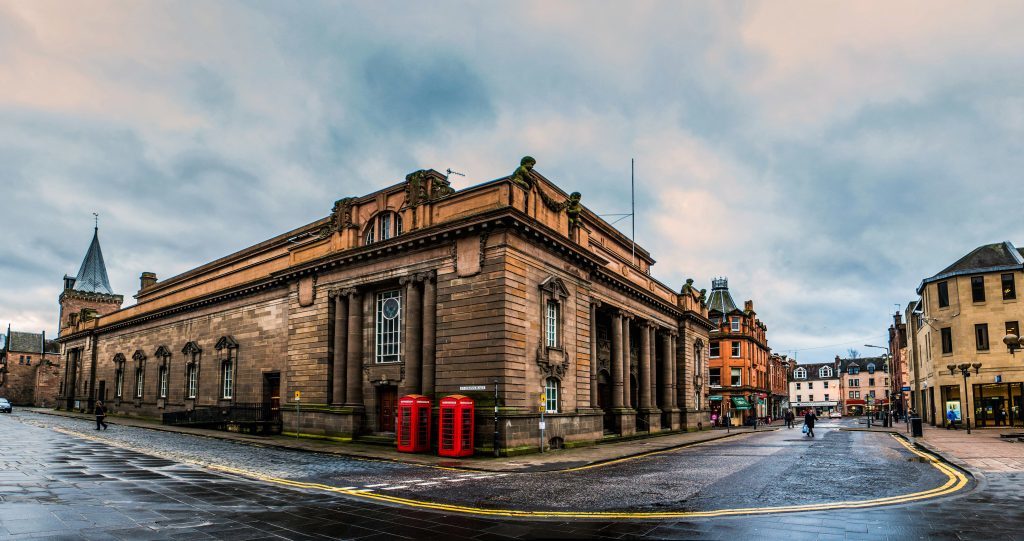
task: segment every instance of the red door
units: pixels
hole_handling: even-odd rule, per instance
[[[397,401],[397,386],[379,386],[378,391],[378,431],[383,432],[395,432],[395,420]]]

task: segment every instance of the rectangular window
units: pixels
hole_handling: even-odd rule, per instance
[[[802,400],[802,395],[799,395],[799,393],[796,397],[796,401],[799,402],[803,401]]]
[[[814,401],[814,395],[812,394],[808,396],[808,400],[812,402]]]
[[[115,396],[120,399],[123,395],[124,373],[123,368],[116,371],[115,384]]]
[[[558,413],[558,382],[553,378],[548,378],[546,385],[546,398],[545,403],[546,413]]]
[[[713,387],[721,387],[721,368],[709,368],[709,385]]]
[[[144,390],[144,372],[141,367],[136,369],[136,398],[142,398]]]
[[[985,351],[989,350],[989,341],[988,328],[987,324],[975,324],[976,348],[979,351]]]
[[[858,391],[855,391],[855,398],[859,399],[861,396],[859,389]]]
[[[401,328],[402,298],[400,289],[377,293],[376,304],[376,363],[392,363],[401,361]]]
[[[730,319],[730,330],[733,332],[740,332],[740,318],[737,316],[731,316]]]
[[[229,361],[222,364],[222,398],[227,399],[232,398],[233,392],[233,363]]]
[[[389,239],[391,236],[391,216],[389,213],[385,213],[380,216],[379,223],[380,228],[379,236],[381,241]]]
[[[941,329],[941,345],[943,354],[951,354],[953,351],[951,328],[947,327]]]
[[[731,386],[742,386],[742,372],[741,368],[731,368]]]
[[[829,386],[829,382],[828,381],[824,381],[823,383],[823,387],[826,388],[830,387]]]
[[[718,341],[711,341],[709,347],[710,352],[709,354],[711,358],[720,358],[720,345]]]
[[[981,302],[985,302],[984,276],[975,276],[971,277],[972,301],[976,303]]]
[[[166,398],[168,393],[168,371],[166,367],[161,367],[159,377],[159,398]]]
[[[808,382],[807,387],[809,389],[813,389],[813,382]]]
[[[850,399],[854,399],[855,398],[854,393],[854,391],[849,391],[849,397]]]
[[[869,396],[873,398],[876,397],[875,390],[870,390],[869,392]]]
[[[1011,273],[1001,274],[1002,290],[1003,299],[1008,300],[1015,299],[1015,285],[1014,274]]]
[[[938,306],[941,308],[949,306],[948,288],[948,284],[946,281],[942,281],[937,284],[938,298]]]
[[[733,341],[731,344],[731,357],[735,358],[739,358],[741,355],[741,343],[738,341]]]
[[[875,378],[869,378],[869,386],[874,386],[875,384]]]
[[[547,347],[555,348],[558,347],[558,333],[559,311],[559,303],[550,299],[547,303],[546,316],[546,343]]]
[[[796,382],[795,387],[798,390],[802,389],[801,388],[801,384],[800,382]]]
[[[829,396],[830,396],[827,392],[824,396],[824,401],[829,401]]]
[[[193,363],[188,365],[186,371],[186,397],[192,399],[196,398],[197,394],[197,365]]]
[[[1019,325],[1017,321],[1007,321],[1005,325],[1006,334],[1012,334],[1019,337],[1020,336],[1019,331]]]

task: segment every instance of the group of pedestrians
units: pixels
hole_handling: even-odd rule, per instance
[[[804,419],[804,426],[803,430],[807,436],[813,438],[814,436],[814,427],[815,423],[818,418],[813,409],[808,409],[805,414]],[[784,414],[784,418],[787,428],[794,428],[795,415],[792,410],[786,410]]]

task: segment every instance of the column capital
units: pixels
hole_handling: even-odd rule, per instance
[[[603,306],[603,305],[602,301],[594,299],[591,299],[590,304],[592,307],[599,308]]]
[[[354,296],[359,294],[360,290],[355,287],[348,287],[338,291],[338,295],[346,297]]]
[[[647,319],[643,320],[638,324],[643,327],[649,329],[654,328],[658,328],[657,324],[651,320]]]
[[[619,309],[619,312],[622,319],[627,320],[632,320],[636,318],[637,317],[633,314],[622,309]]]
[[[425,271],[416,273],[413,277],[414,280],[418,282],[431,282],[436,281],[436,270]]]
[[[413,284],[416,280],[416,274],[411,274],[409,275],[403,276],[399,278],[399,284],[403,286],[408,286],[406,285]]]

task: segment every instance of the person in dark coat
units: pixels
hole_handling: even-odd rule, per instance
[[[94,411],[96,422],[96,430],[100,430],[102,424],[102,429],[105,430],[109,427],[105,422],[105,418],[107,411],[105,406],[102,401],[98,401],[95,406]]]
[[[790,410],[786,410],[785,415],[786,426],[789,428],[793,428],[794,426],[795,414]]]
[[[813,438],[814,436],[813,430],[817,417],[813,410],[808,410],[805,415],[804,422],[808,429],[807,436]]]

